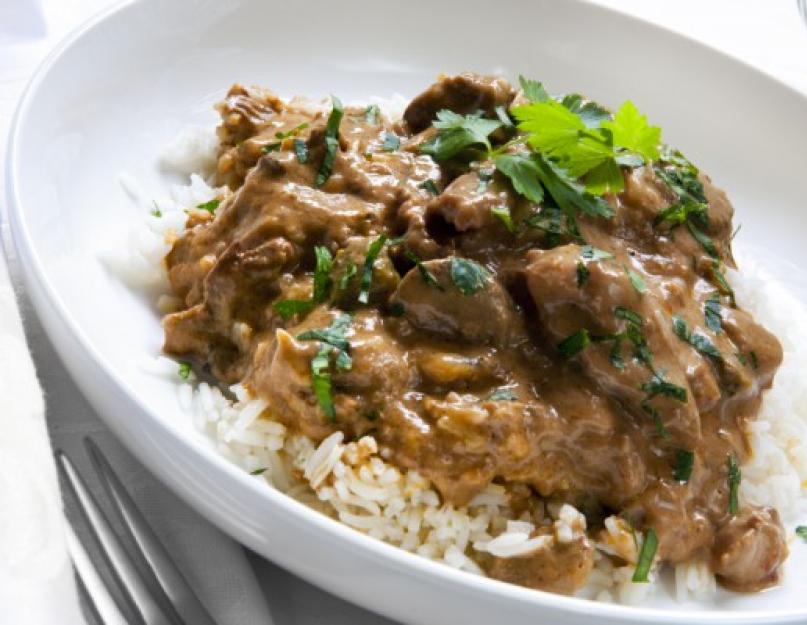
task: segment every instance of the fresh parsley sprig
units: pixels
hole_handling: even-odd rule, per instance
[[[611,119],[601,108],[585,105],[579,96],[568,96],[560,102],[552,99],[537,100],[511,109],[518,122],[518,129],[527,134],[526,142],[532,149],[563,169],[572,178],[583,178],[587,192],[596,195],[620,191],[625,185],[619,166],[622,163],[634,165],[659,158],[658,146],[661,136],[660,127],[648,125],[647,118],[629,101],[624,102]]]
[[[383,234],[371,242],[368,247],[362,272],[358,301],[365,305],[369,303],[371,283],[372,285],[373,268],[374,264],[387,241],[387,236]]]
[[[488,136],[503,125],[501,121],[484,118],[481,112],[467,115],[461,115],[450,110],[444,109],[437,113],[437,121],[433,122],[433,126],[437,129],[437,134],[420,147],[420,152],[431,156],[438,161],[446,161],[471,148],[482,148],[489,152],[492,148]]]

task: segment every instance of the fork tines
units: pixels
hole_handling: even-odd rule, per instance
[[[98,561],[93,569],[88,564],[87,554],[76,540],[68,541],[71,554],[84,589],[94,605],[95,613],[103,618],[105,625],[121,622],[148,625],[215,625],[214,621],[200,601],[128,493],[107,459],[92,439],[86,437],[85,444],[93,466],[103,486],[112,507],[122,522],[123,536],[117,535],[105,513],[68,456],[61,449],[56,452],[57,466],[75,500],[94,541],[113,578],[106,581],[107,588],[99,584]],[[116,586],[123,601],[116,601],[119,612],[109,608],[112,583]]]

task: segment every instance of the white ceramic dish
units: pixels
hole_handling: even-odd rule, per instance
[[[730,193],[744,226],[739,243],[774,250],[780,261],[804,266],[803,232],[807,231],[804,178],[807,167],[807,100],[785,86],[704,46],[634,19],[586,3],[517,0],[389,3],[350,0],[334,3],[195,0],[124,2],[80,28],[43,64],[22,99],[10,137],[7,182],[10,223],[30,293],[48,333],[77,382],[117,434],[148,467],[213,522],[255,550],[331,592],[403,622],[422,624],[461,622],[467,625],[698,622],[721,623],[805,623],[807,616],[803,595],[807,548],[794,544],[785,585],[758,596],[720,595],[717,606],[679,605],[662,596],[645,609],[605,605],[527,590],[457,572],[356,533],[265,487],[219,458],[179,412],[173,387],[142,372],[137,364],[160,348],[162,330],[149,304],[104,270],[97,253],[120,243],[129,223],[141,218],[124,199],[115,177],[122,170],[132,171],[153,190],[165,182],[155,164],[160,147],[186,123],[216,123],[211,106],[232,81],[264,84],[284,94],[324,95],[333,92],[347,99],[396,92],[411,96],[442,71],[522,72],[542,80],[554,91],[579,90],[611,106],[630,96],[664,131],[667,140],[680,147]],[[804,300],[806,279],[792,271],[793,284]]]

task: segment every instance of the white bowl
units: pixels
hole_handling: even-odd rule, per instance
[[[125,244],[124,233],[141,217],[126,201],[115,178],[122,169],[132,172],[151,190],[167,182],[156,166],[157,153],[185,123],[216,123],[211,106],[233,81],[263,84],[285,94],[325,95],[332,92],[346,99],[399,92],[411,96],[440,73],[466,69],[538,77],[554,91],[581,91],[613,107],[629,96],[664,129],[666,139],[681,148],[731,194],[744,227],[740,242],[770,250],[780,259],[804,266],[803,233],[807,231],[804,181],[807,174],[807,100],[785,86],[706,47],[624,15],[585,3],[518,0],[386,3],[354,0],[329,3],[198,0],[124,2],[80,28],[42,65],[20,103],[10,137],[7,186],[12,233],[23,263],[27,286],[48,333],[77,382],[109,424],[140,460],[196,509],[246,545],[331,592],[403,622],[525,625],[599,623],[804,623],[807,616],[798,570],[805,565],[805,547],[794,545],[785,585],[762,595],[720,595],[716,606],[679,606],[662,596],[645,609],[608,605],[532,591],[473,576],[412,555],[343,527],[260,483],[220,458],[179,412],[173,385],[144,374],[139,363],[159,350],[162,333],[152,305],[105,270],[98,253]],[[803,295],[805,279],[795,271],[792,280]]]

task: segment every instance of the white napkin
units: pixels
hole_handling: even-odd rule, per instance
[[[61,506],[57,479],[44,418],[45,408],[42,395],[25,341],[20,318],[4,261],[0,258],[0,398],[0,501],[0,610],[3,622],[18,625],[70,624],[82,623],[70,561],[67,554],[61,519]]]
[[[26,343],[5,260],[0,253],[0,398],[0,470],[0,622],[4,625],[83,625],[71,564],[67,554],[62,509],[51,446],[64,449],[87,478],[91,489],[103,500],[103,492],[93,475],[81,440],[89,434],[95,438],[145,514],[219,625],[272,625],[264,599],[242,547],[202,519],[152,477],[121,446],[94,413],[65,371],[39,324],[18,281],[19,269],[5,227],[3,236],[12,278],[17,289],[33,356],[47,393],[49,438],[45,420],[45,404]],[[0,169],[2,173],[7,124],[27,78],[47,51],[74,25],[111,0],[76,0],[70,3],[26,1],[0,2],[0,30]],[[3,179],[0,175],[0,209],[4,211]],[[79,527],[78,536],[85,540],[87,532]],[[75,517],[69,500],[68,515]]]
[[[11,398],[0,405],[0,559],[0,623],[18,625],[78,625],[84,623],[78,603],[70,560],[66,552],[62,507],[48,433],[45,424],[45,406],[26,343],[4,259],[0,256],[0,396]],[[53,446],[66,450],[98,499],[105,502],[105,493],[95,477],[83,446],[84,436],[94,437],[146,517],[219,625],[273,625],[264,597],[242,547],[208,523],[163,486],[130,455],[99,420],[59,365],[59,360],[35,319],[24,295],[20,295],[35,358],[40,364],[48,362],[46,383]],[[77,518],[74,502],[69,498],[64,501],[69,518]],[[85,542],[88,536],[86,528],[79,522],[76,533]],[[18,274],[15,257],[9,254],[13,276]],[[8,232],[4,232],[6,247],[10,251]]]

